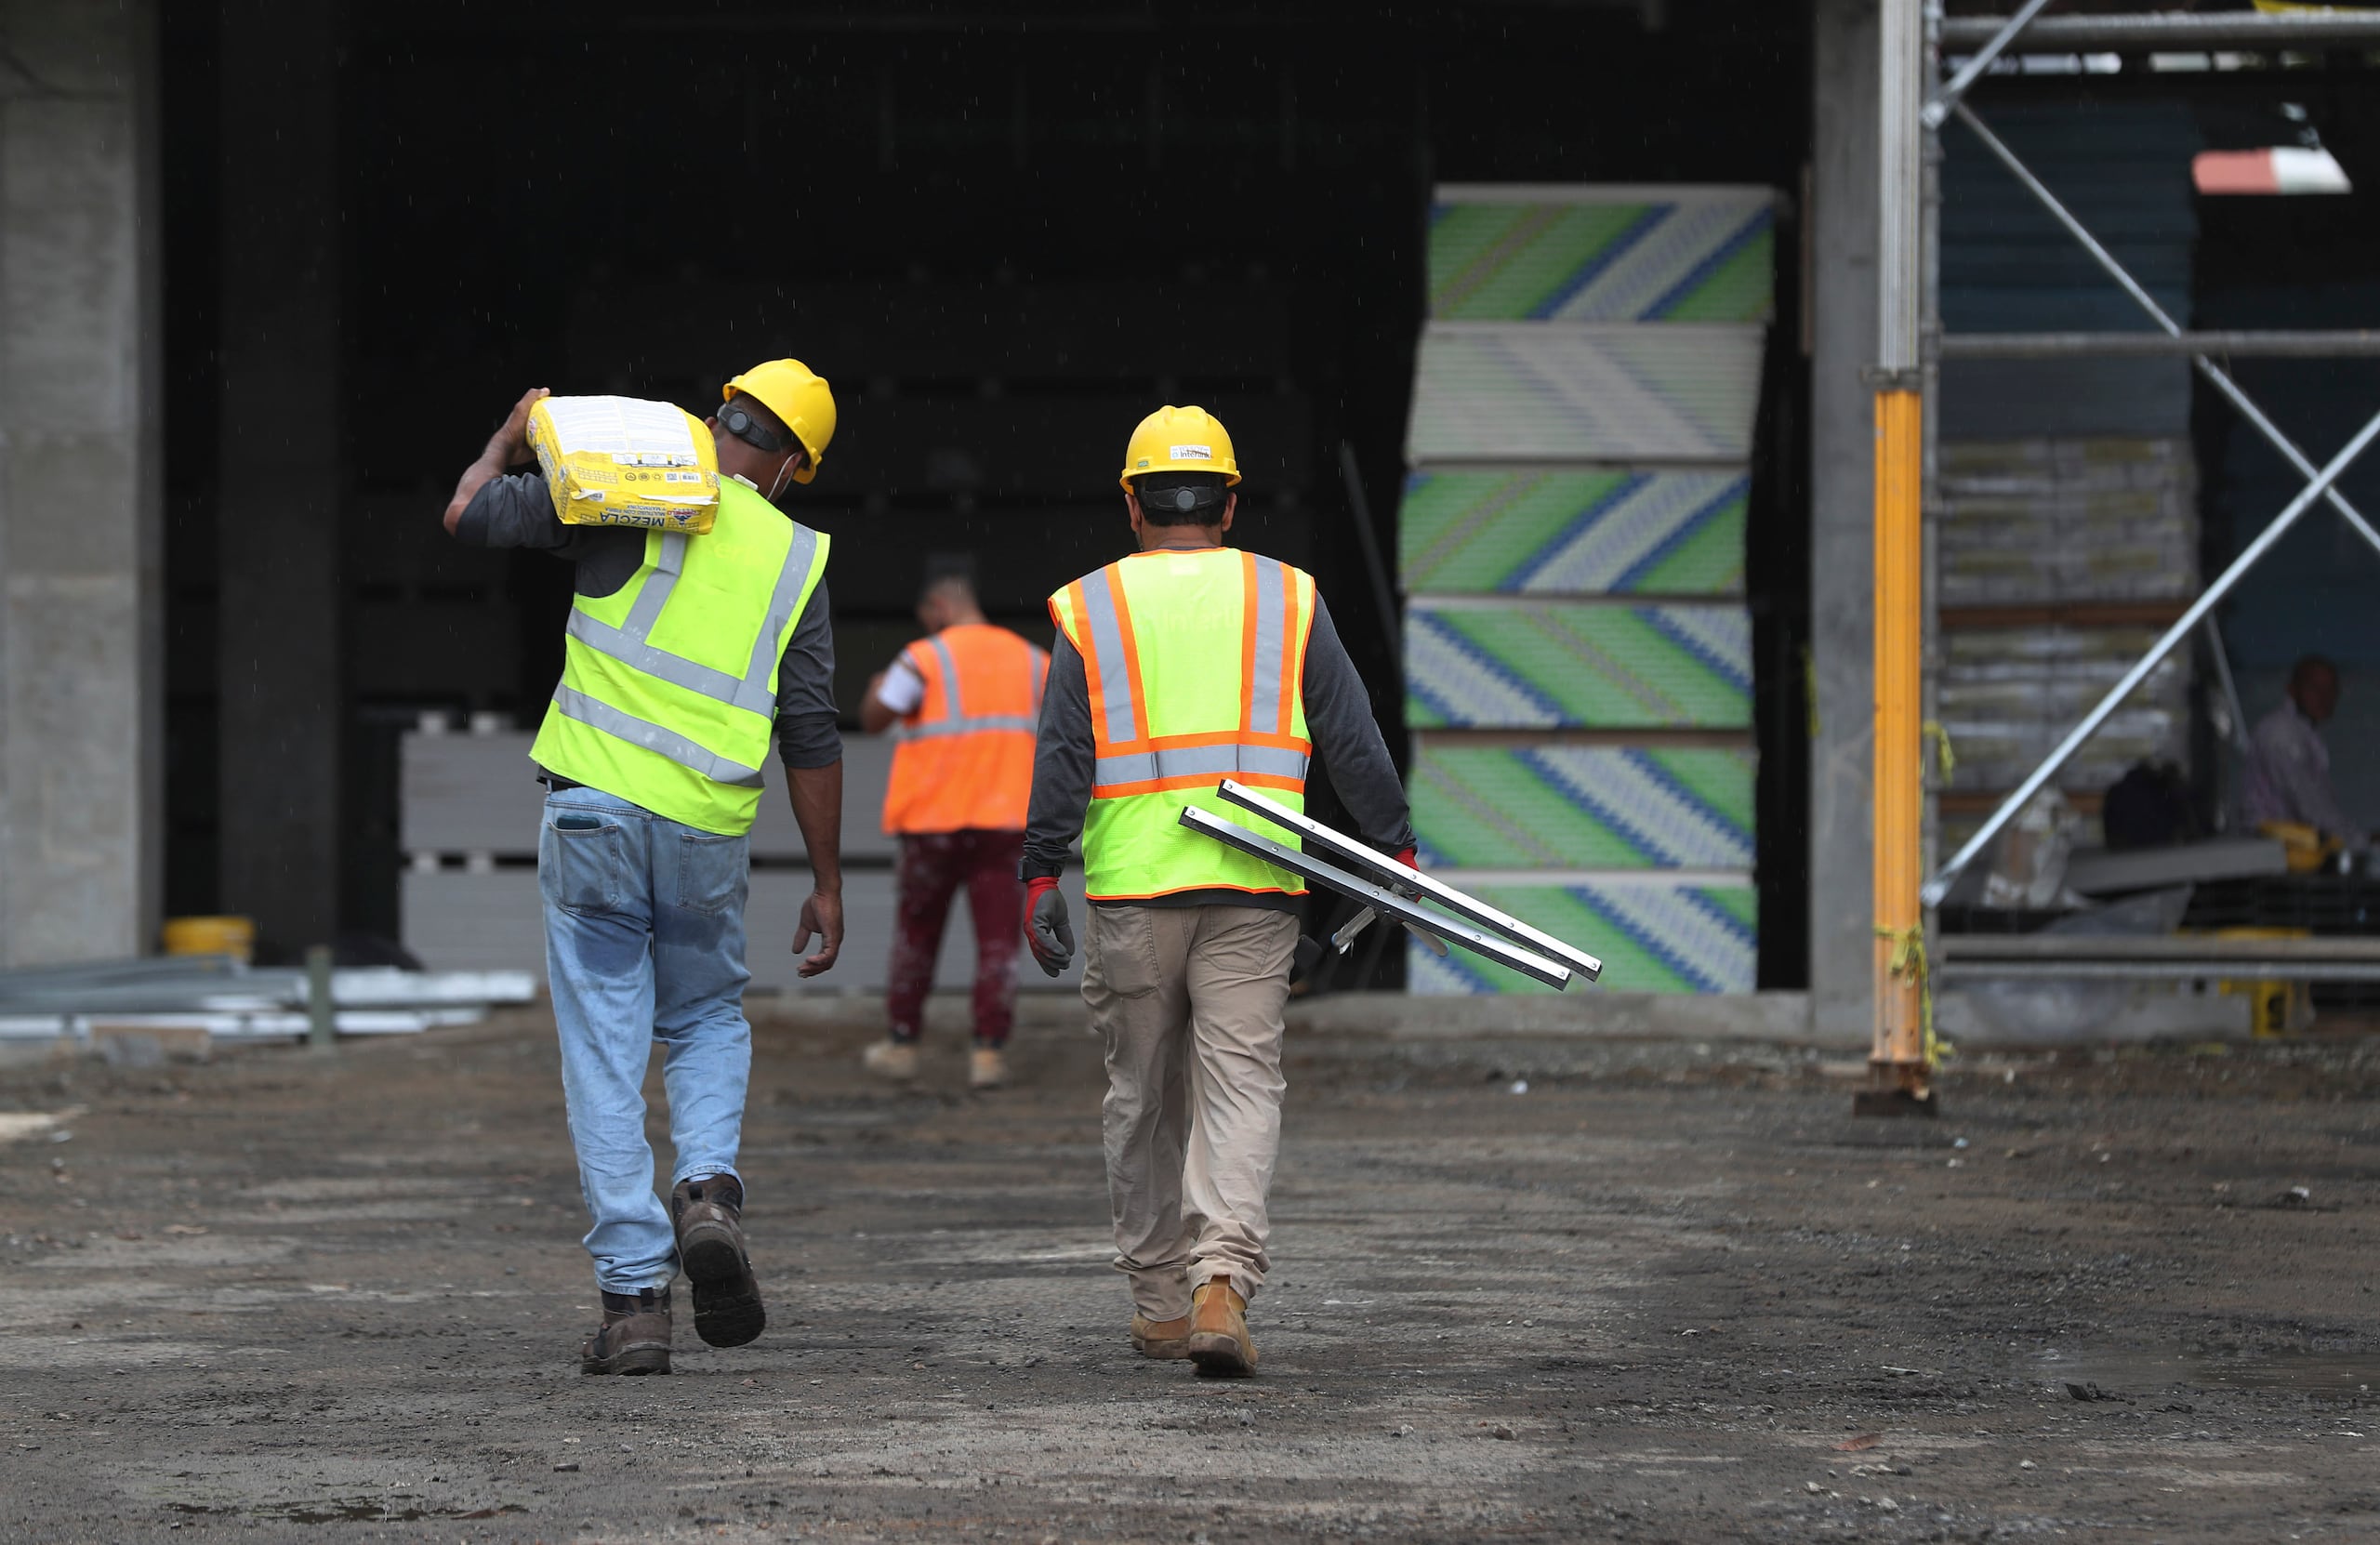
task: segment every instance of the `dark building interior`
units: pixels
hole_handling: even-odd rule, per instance
[[[841,705],[913,630],[907,611],[928,566],[971,565],[995,619],[1046,637],[1042,597],[1128,540],[1113,472],[1130,426],[1159,402],[1201,402],[1231,427],[1247,476],[1236,538],[1315,571],[1396,746],[1402,691],[1382,605],[1355,544],[1343,442],[1392,552],[1430,188],[1437,182],[1758,182],[1788,192],[1749,557],[1760,687],[1762,985],[1803,980],[1803,650],[1807,576],[1797,198],[1808,143],[1807,21],[1802,7],[1697,0],[1240,8],[1092,5],[473,4],[421,0],[403,6],[169,6],[164,86],[171,597],[169,913],[250,910],[274,927],[328,905],[351,933],[396,931],[395,737],[429,709],[535,720],[557,674],[569,571],[541,555],[460,549],[436,523],[455,477],[524,387],[664,397],[703,413],[724,377],[761,357],[799,355],[835,383],[842,425],[817,482],[785,500],[796,517],[831,533]],[[330,834],[339,884],[324,896],[246,853],[284,827]],[[226,683],[271,677],[288,725],[243,718]],[[243,369],[244,346],[307,337],[317,368]],[[320,734],[293,719],[310,681],[337,703]],[[258,493],[294,481],[305,500]]]

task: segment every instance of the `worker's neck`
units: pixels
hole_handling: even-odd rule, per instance
[[[987,618],[980,609],[971,607],[953,614],[950,621],[944,625],[945,628],[961,627],[980,627],[987,625]]]
[[[1222,526],[1144,525],[1143,529],[1143,551],[1196,550],[1222,547],[1223,530]]]

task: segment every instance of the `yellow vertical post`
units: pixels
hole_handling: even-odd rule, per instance
[[[1921,668],[1924,600],[1922,495],[1924,397],[1895,383],[1875,393],[1872,818],[1874,940],[1874,1028],[1871,1063],[1875,1091],[1889,1099],[1929,1096],[1923,1012],[1924,959],[1921,906],[1923,799]]]
[[[1925,1010],[1924,918],[1921,905],[1926,796],[1921,762],[1924,685],[1925,374],[1922,345],[1926,285],[1923,110],[1929,53],[1926,18],[1939,7],[1926,0],[1879,0],[1877,349],[1873,381],[1875,430],[1872,779],[1873,1030],[1871,1087],[1855,1099],[1854,1112],[1867,1114],[1933,1113]]]

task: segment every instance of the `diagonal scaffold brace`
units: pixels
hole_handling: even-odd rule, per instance
[[[1464,948],[1561,991],[1572,978],[1594,982],[1603,969],[1602,960],[1429,876],[1403,865],[1369,847],[1232,780],[1224,778],[1216,788],[1219,799],[1283,827],[1337,863],[1286,845],[1197,806],[1184,806],[1179,818],[1182,825],[1328,888],[1412,931]],[[1454,917],[1420,905],[1422,898],[1437,905]]]

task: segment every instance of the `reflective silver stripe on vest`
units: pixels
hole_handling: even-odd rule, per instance
[[[1128,743],[1135,738],[1134,692],[1136,687],[1128,669],[1119,620],[1110,589],[1109,573],[1104,569],[1081,581],[1087,623],[1091,635],[1092,655],[1098,667],[1105,713],[1105,737],[1110,744]]]
[[[630,636],[641,640],[647,637],[657,622],[681,571],[689,533],[663,534],[654,572],[640,591],[625,625]]]
[[[953,654],[946,642],[937,634],[925,640],[934,653],[939,667],[945,698],[945,720],[956,720],[964,718],[959,674]]]
[[[1094,785],[1100,786],[1186,777],[1225,776],[1238,772],[1302,780],[1307,772],[1308,759],[1304,754],[1280,747],[1234,743],[1098,757],[1095,763]]]
[[[894,738],[906,741],[947,737],[982,733],[1011,732],[1032,733],[1036,728],[1033,717],[1017,715],[988,715],[964,719],[948,719],[915,726],[904,726],[895,730]]]
[[[1250,728],[1263,733],[1285,733],[1287,726],[1282,722],[1281,685],[1286,661],[1284,581],[1286,577],[1283,564],[1260,555],[1254,559],[1256,579],[1255,643],[1252,670],[1255,679],[1246,684],[1250,704]]]
[[[734,706],[774,718],[775,671],[780,656],[777,641],[790,622],[816,553],[816,535],[797,524],[746,675],[741,678],[655,647],[649,640],[682,568],[688,533],[662,535],[659,554],[622,627],[605,623],[575,606],[565,627],[568,635],[592,650],[672,685]]]
[[[794,534],[777,580],[764,624],[755,643],[747,671],[737,696],[732,700],[735,706],[774,718],[775,695],[773,683],[781,656],[781,638],[795,620],[795,609],[801,599],[803,587],[816,559],[817,535],[795,522]]]
[[[558,687],[553,700],[558,709],[566,717],[617,738],[638,745],[715,782],[743,787],[762,787],[761,771],[718,755],[676,733],[628,714],[567,686]]]
[[[730,674],[660,649],[644,640],[644,635],[607,624],[574,608],[566,626],[568,635],[599,653],[628,665],[643,673],[698,694],[723,702],[736,703],[745,682]],[[656,574],[648,585],[648,589],[659,585],[663,576]]]
[[[893,733],[895,740],[907,741],[948,737],[983,733],[1035,733],[1035,715],[982,715],[971,717],[965,714],[955,656],[945,640],[936,635],[922,640],[933,651],[941,676],[945,698],[945,717],[926,723],[897,726]],[[1039,691],[1037,681],[1034,693],[1037,709]]]

